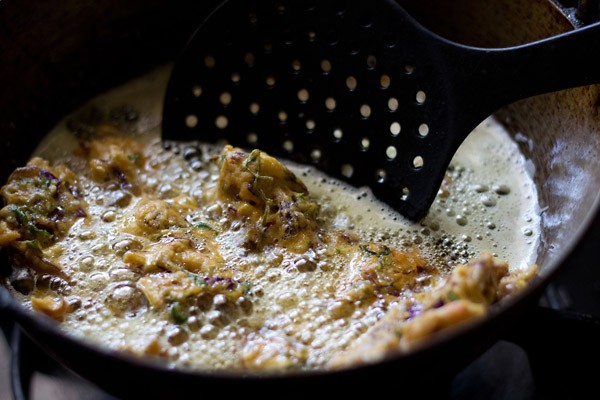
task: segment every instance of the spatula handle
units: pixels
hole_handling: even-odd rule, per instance
[[[471,124],[476,123],[501,107],[525,98],[566,89],[600,83],[600,23],[591,25],[538,41],[513,47],[494,49],[487,49],[462,46],[457,51],[462,54],[452,54],[456,49],[448,49],[448,57],[462,57],[464,61],[457,82],[463,82],[456,90],[463,91],[459,97],[464,102],[461,109],[474,116]]]

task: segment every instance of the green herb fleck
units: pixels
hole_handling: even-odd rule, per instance
[[[191,273],[187,272],[187,276],[193,281],[195,285],[202,288],[207,286],[207,281],[206,283],[205,279],[198,275]]]
[[[50,188],[51,182],[52,184],[52,180],[48,178],[44,178],[46,177],[42,178],[42,183],[45,188]]]
[[[359,247],[361,251],[367,255],[377,255],[377,253],[371,250],[365,245],[360,245]]]
[[[391,254],[391,250],[388,246],[383,246],[383,250],[379,251],[379,252],[371,250],[367,245],[360,245],[359,247],[362,252],[369,256],[376,256],[380,258]]]
[[[44,229],[38,228],[35,224],[31,219],[29,213],[30,213],[29,209],[25,206],[21,206],[11,205],[9,207],[9,211],[12,212],[21,227],[25,228],[27,233],[35,240],[40,240],[43,242],[47,242],[53,239],[53,235]]]
[[[25,207],[10,205],[9,207],[9,211],[13,213],[19,223],[19,224],[24,225],[28,224],[29,220]]]
[[[34,251],[35,252],[40,252],[42,251],[42,247],[39,241],[37,240],[29,240],[24,242],[28,248]]]
[[[28,229],[30,234],[31,233],[35,238],[40,239],[43,241],[50,241],[53,237],[51,233],[43,229],[38,228],[33,224],[28,224]]]
[[[131,153],[133,154],[129,154],[128,157],[129,161],[138,166],[140,165],[141,157],[142,156],[138,153]]]
[[[170,313],[171,317],[176,324],[182,324],[186,322],[188,318],[188,313],[180,303],[175,303],[171,306],[170,311]]]
[[[240,284],[242,288],[242,291],[244,295],[248,295],[250,292],[252,288],[252,283],[248,281],[244,281],[240,283]]]
[[[206,223],[204,222],[200,222],[195,225],[194,224],[194,228],[203,229],[215,232],[217,232],[216,229],[215,229]]]
[[[449,291],[447,294],[448,298],[452,301],[455,301],[459,299],[460,297],[453,291]]]

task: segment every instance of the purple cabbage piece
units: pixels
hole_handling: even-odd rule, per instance
[[[51,180],[55,182],[60,182],[60,179],[50,172],[44,169],[40,169],[40,173],[39,171],[40,176],[41,176],[47,179]]]
[[[443,299],[440,299],[434,303],[432,307],[435,308],[439,308],[446,304],[445,303]]]
[[[116,174],[120,187],[125,190],[130,190],[133,186],[128,180],[124,172],[120,169],[116,167],[113,167],[113,172]]]
[[[415,303],[417,304],[413,304],[408,308],[409,318],[410,319],[412,319],[416,317],[421,314],[423,310],[423,306],[421,304]]]

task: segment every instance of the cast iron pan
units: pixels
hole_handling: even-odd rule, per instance
[[[596,215],[600,171],[598,135],[594,135],[593,113],[573,115],[575,109],[587,110],[597,97],[598,90],[579,91],[583,96],[549,97],[507,109],[503,115],[511,115],[506,124],[514,130],[550,121],[544,128],[547,137],[538,138],[541,146],[549,146],[554,136],[553,129],[560,125],[552,118],[559,114],[561,123],[571,122],[572,137],[581,137],[582,145],[573,140],[565,150],[563,157],[571,157],[584,147],[592,154],[584,161],[589,172],[579,192],[570,187],[559,191],[582,193],[576,202],[566,197],[557,203],[553,174],[571,177],[568,167],[558,171],[546,166],[544,150],[534,159],[541,177],[540,190],[550,218],[562,218],[560,226],[550,224],[546,232],[547,246],[538,257],[543,267],[541,278],[522,294],[512,299],[484,320],[435,338],[422,349],[402,357],[393,357],[371,366],[344,370],[333,373],[313,373],[279,377],[259,377],[232,375],[224,373],[204,374],[171,370],[146,360],[126,356],[91,345],[63,334],[55,323],[28,312],[16,302],[5,288],[0,288],[0,318],[14,320],[25,333],[58,361],[108,392],[119,397],[171,397],[179,395],[204,396],[214,389],[225,395],[287,396],[291,394],[312,395],[320,388],[328,388],[340,395],[354,394],[357,388],[403,394],[443,391],[449,378],[504,335],[513,332],[528,333],[519,327],[535,306],[546,285],[559,270],[585,259],[585,253],[596,249],[584,239],[598,236],[600,224]],[[70,0],[0,2],[0,88],[0,129],[4,141],[0,166],[0,180],[5,181],[14,168],[25,163],[38,140],[65,115],[93,96],[175,58],[187,39],[215,2],[170,2],[157,0],[107,1],[91,4]],[[457,2],[453,14],[435,16],[416,5],[414,11],[433,20],[444,21],[439,27],[464,38],[475,37],[466,31],[477,28],[486,34],[475,39],[484,44],[507,44],[506,37],[522,41],[535,39],[535,35],[523,27],[519,20],[510,23],[515,8],[526,14],[537,9],[541,29],[560,31],[571,28],[563,15],[540,0],[526,3],[507,0],[494,5],[475,1]],[[494,25],[484,22],[499,15],[508,18],[505,23]],[[0,271],[6,275],[10,268],[5,259],[0,266]],[[481,26],[463,23],[469,19],[481,22]],[[444,10],[444,2],[439,2],[439,10]]]

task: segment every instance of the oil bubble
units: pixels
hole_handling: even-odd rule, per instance
[[[466,226],[468,222],[468,221],[466,217],[462,215],[457,215],[455,219],[456,223],[460,226]]]
[[[480,197],[480,199],[481,203],[485,206],[487,207],[491,207],[496,206],[497,202],[495,198],[487,194],[485,194]]]
[[[498,185],[494,185],[493,188],[494,192],[500,195],[506,195],[510,193],[510,191],[511,191],[509,186],[505,184],[500,184]]]

